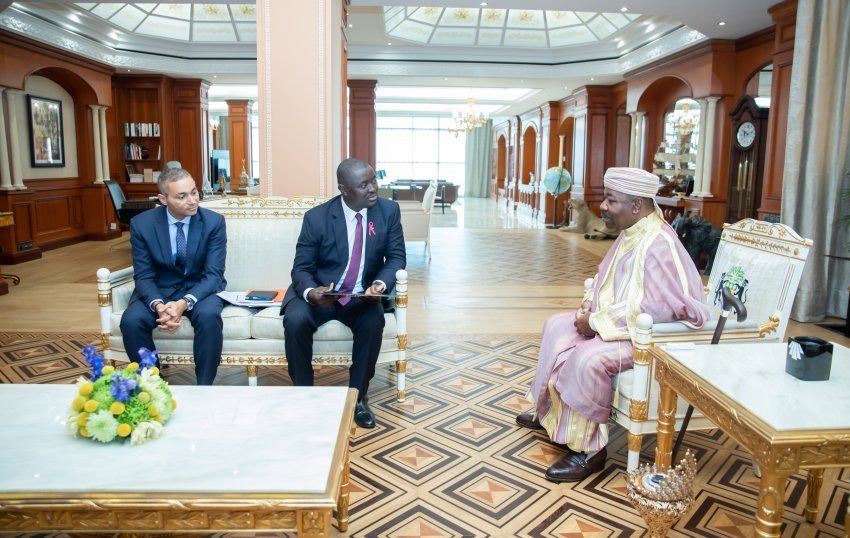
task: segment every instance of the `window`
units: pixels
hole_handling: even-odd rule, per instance
[[[456,136],[445,129],[455,124],[451,117],[401,116],[378,116],[377,121],[376,150],[377,169],[386,169],[387,179],[415,179],[419,180],[442,179],[453,183],[459,186],[459,192],[462,196],[465,174],[465,132]]]

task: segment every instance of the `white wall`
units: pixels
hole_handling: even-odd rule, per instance
[[[73,100],[70,94],[57,84],[49,79],[38,76],[30,76],[26,81],[25,92],[14,96],[10,105],[15,107],[18,121],[17,127],[22,175],[25,180],[36,179],[74,177],[78,176],[76,130],[76,120]],[[30,141],[29,118],[27,103],[27,98],[29,94],[36,96],[60,100],[62,104],[62,122],[64,145],[65,167],[32,168]]]

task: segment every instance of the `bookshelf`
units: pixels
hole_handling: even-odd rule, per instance
[[[168,150],[173,129],[170,121],[171,113],[172,80],[168,77],[160,76],[148,76],[118,75],[113,78],[116,130],[122,142],[116,145],[116,156],[120,165],[118,178],[129,199],[146,197],[156,192],[156,187],[152,179],[163,168],[165,160],[172,153]],[[144,172],[147,168],[153,172],[145,183]]]

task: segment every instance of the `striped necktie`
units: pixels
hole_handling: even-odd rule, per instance
[[[348,293],[352,292],[355,286],[357,277],[360,271],[361,260],[362,256],[363,237],[362,222],[362,214],[357,213],[356,216],[357,221],[354,240],[350,260],[348,271],[342,284],[339,290],[342,293]],[[344,306],[352,299],[349,297],[343,297],[339,299],[339,303]]]

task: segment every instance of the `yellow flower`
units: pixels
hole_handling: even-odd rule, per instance
[[[119,415],[125,411],[125,404],[116,401],[110,406],[110,410],[113,415]]]
[[[139,364],[134,362],[131,362],[126,368],[132,372],[133,372],[137,371],[139,368]]]
[[[84,410],[89,413],[92,413],[98,410],[99,405],[97,401],[93,400],[90,400],[86,401],[83,407]]]
[[[109,365],[102,367],[102,375],[108,375],[113,374],[115,370],[114,366]]]
[[[76,412],[80,412],[83,408],[84,405],[86,401],[82,396],[77,396],[72,402],[71,406],[72,410]]]
[[[123,423],[118,426],[117,430],[117,434],[121,437],[126,437],[131,434],[132,429],[130,425],[125,423]]]
[[[176,410],[177,404],[175,399],[172,399],[172,411],[175,410]]]
[[[156,404],[152,404],[148,407],[148,411],[153,417],[157,417],[160,413],[159,412],[158,406],[157,408]]]
[[[143,391],[142,393],[141,391],[137,397],[141,403],[147,403],[150,401],[151,397],[149,393]]]
[[[89,433],[87,429],[85,428],[80,428],[79,433],[84,437],[89,437]]]
[[[84,428],[89,415],[88,414],[88,413],[83,412],[78,415],[76,421],[77,425],[81,428]]]
[[[150,374],[155,376],[159,374],[159,371],[157,367],[154,366],[149,368]]]
[[[82,396],[86,396],[90,395],[93,391],[93,384],[89,382],[80,386],[79,390],[79,394]]]

